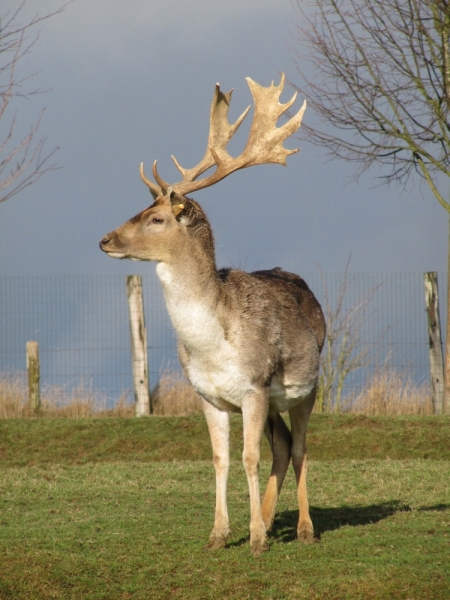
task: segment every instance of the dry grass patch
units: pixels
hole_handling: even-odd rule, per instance
[[[158,384],[152,393],[153,407],[153,414],[159,416],[185,416],[200,413],[202,412],[200,399],[198,395],[183,375],[173,372],[165,371],[161,376]]]
[[[344,410],[348,412],[372,416],[383,415],[434,415],[431,393],[429,384],[415,385],[409,377],[403,377],[394,370],[386,370],[376,374],[368,383],[367,387],[354,397],[349,399]]]
[[[0,376],[0,418],[46,417],[61,418],[78,418],[111,416],[116,417],[130,417],[134,415],[134,408],[127,400],[127,394],[123,393],[113,408],[108,408],[107,397],[99,392],[93,390],[82,381],[76,387],[69,389],[62,386],[43,386],[41,392],[41,405],[38,413],[28,405],[28,390],[26,374],[20,374]]]

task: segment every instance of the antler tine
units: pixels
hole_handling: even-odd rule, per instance
[[[164,195],[167,191],[170,186],[170,184],[165,181],[159,174],[157,170],[157,160],[155,160],[152,167],[152,172],[155,179],[159,185]]]
[[[140,175],[142,180],[149,188],[154,199],[155,199],[162,194],[162,191],[160,187],[156,185],[149,179],[145,175],[143,162],[141,162],[140,165]]]
[[[289,137],[298,130],[302,122],[303,116],[307,106],[306,100],[305,99],[298,112],[286,123],[280,128],[280,133],[283,141]],[[297,94],[296,92],[293,97],[289,102],[284,105],[286,111],[293,104],[296,98]],[[289,150],[284,149],[286,156],[299,152],[300,148]]]
[[[176,167],[183,176],[183,179],[187,171],[187,170],[182,167],[178,162],[174,155],[171,155],[171,157]]]

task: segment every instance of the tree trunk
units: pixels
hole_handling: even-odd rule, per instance
[[[127,291],[129,310],[132,353],[132,365],[134,389],[136,408],[136,416],[148,415],[152,413],[150,402],[148,370],[147,347],[147,339],[144,316],[142,288],[142,280],[140,276],[134,275],[127,277]]]
[[[430,377],[432,389],[434,414],[442,414],[442,409],[444,389],[444,374],[442,350],[441,333],[439,309],[438,289],[437,272],[426,272],[424,275],[425,298],[428,321],[429,347],[430,373]]]
[[[442,414],[446,414],[450,406],[450,217],[449,219],[449,227],[448,250],[447,275],[447,304],[446,319],[447,317],[446,326],[446,340],[445,363],[445,385],[442,409]]]

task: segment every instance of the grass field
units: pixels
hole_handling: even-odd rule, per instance
[[[227,549],[213,552],[203,550],[213,522],[214,478],[205,426],[201,417],[133,419],[14,419],[0,421],[0,599],[68,598],[73,599],[231,599],[316,600],[359,599],[448,600],[450,596],[450,417],[417,417],[377,418],[343,415],[313,415],[309,438],[311,460],[309,474],[311,512],[320,543],[304,546],[294,541],[297,514],[293,476],[290,472],[278,506],[274,529],[270,536],[270,550],[255,560],[248,546],[249,505],[246,478],[238,457],[241,451],[239,418],[232,419],[233,460],[229,484],[229,509],[233,536]],[[266,479],[270,466],[266,459],[261,465],[261,481]]]

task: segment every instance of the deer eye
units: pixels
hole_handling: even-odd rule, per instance
[[[152,217],[150,221],[151,224],[162,224],[164,223],[164,219],[160,217],[155,217],[157,216],[153,217]]]

